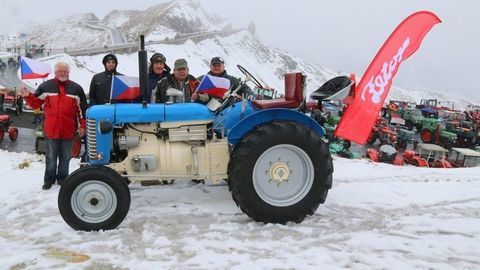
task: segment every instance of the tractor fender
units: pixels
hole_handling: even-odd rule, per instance
[[[297,123],[302,124],[310,128],[322,138],[324,134],[324,131],[319,124],[309,117],[304,114],[300,112],[289,109],[265,109],[267,110],[262,110],[249,115],[241,120],[230,129],[227,134],[228,142],[234,145],[238,143],[243,137],[245,135],[259,125],[273,121],[277,120],[290,121]]]
[[[427,160],[423,158],[416,156],[415,157],[414,155],[413,160],[416,160],[417,162],[419,167],[429,167]]]

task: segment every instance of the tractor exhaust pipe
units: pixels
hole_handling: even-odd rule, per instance
[[[147,80],[148,72],[147,51],[145,50],[145,46],[144,35],[140,35],[140,49],[138,53],[139,71],[139,77],[140,89],[143,107],[146,108],[149,101],[148,99]]]

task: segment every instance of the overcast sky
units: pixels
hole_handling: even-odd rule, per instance
[[[421,10],[429,10],[437,14],[443,22],[435,26],[427,36],[419,50],[402,64],[394,81],[395,85],[405,88],[436,90],[434,91],[456,93],[480,102],[480,53],[476,50],[480,49],[480,0],[416,0],[392,0],[388,1],[376,0],[349,1],[345,0],[326,1],[300,0],[291,1],[275,0],[234,0],[209,0],[203,1],[205,6],[221,14],[238,27],[246,27],[251,20],[256,23],[258,36],[265,43],[288,51],[308,61],[336,71],[350,72],[362,74],[382,44],[397,25],[411,13]],[[12,21],[27,19],[45,21],[80,12],[93,12],[102,17],[112,9],[144,9],[154,4],[164,2],[160,0],[133,1],[99,0],[62,1],[56,0],[26,0],[22,1],[0,0],[0,25],[4,31],[9,28]]]

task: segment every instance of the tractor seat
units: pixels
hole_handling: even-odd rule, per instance
[[[281,108],[285,108],[292,109],[298,108],[303,101],[303,84],[304,76],[299,72],[295,73],[289,73],[285,74],[285,97],[268,100],[254,100],[252,103],[253,106],[259,109]]]
[[[0,122],[8,122],[9,121],[10,117],[9,115],[0,115]]]

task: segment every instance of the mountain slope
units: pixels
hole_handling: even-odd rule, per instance
[[[38,26],[36,31],[38,40],[47,42],[49,47],[70,47],[75,46],[84,47],[99,46],[110,43],[108,32],[104,30],[91,28],[95,24],[115,27],[122,32],[127,42],[132,42],[138,39],[139,33],[145,34],[147,41],[156,40],[171,39],[178,35],[190,34],[208,31],[218,31],[228,27],[228,21],[205,10],[199,0],[178,0],[153,6],[143,11],[122,11],[114,10],[100,20],[92,14],[82,14],[63,19],[51,24]],[[274,88],[283,93],[283,76],[284,72],[300,71],[307,75],[307,96],[326,81],[339,74],[309,63],[284,51],[263,44],[260,39],[254,36],[249,31],[242,31],[228,36],[218,35],[208,39],[194,42],[190,40],[182,44],[172,45],[162,44],[149,46],[149,56],[155,52],[160,52],[167,56],[167,62],[171,67],[176,58],[186,58],[190,66],[190,72],[197,77],[204,74],[209,70],[209,60],[215,56],[225,57],[227,72],[238,77],[242,76],[236,65],[242,65],[266,85]],[[83,56],[74,58],[64,55],[49,57],[45,60],[53,65],[58,59],[62,59],[74,65],[72,72],[72,79],[78,81],[87,91],[93,73],[104,70],[100,62],[104,54],[95,56]],[[443,100],[451,100],[463,107],[470,102],[457,96],[452,97],[434,92],[405,90],[393,86],[387,99],[392,99],[418,102],[423,98],[437,98]],[[133,76],[138,76],[137,54],[119,54],[120,64],[118,69],[122,73]],[[357,74],[358,81],[362,74]]]

